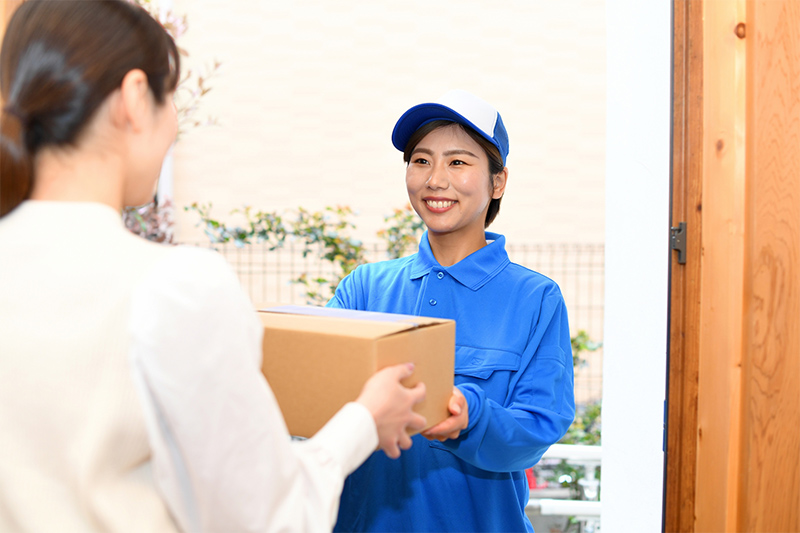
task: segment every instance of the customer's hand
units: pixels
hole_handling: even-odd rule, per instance
[[[413,406],[425,398],[425,385],[419,382],[413,389],[404,386],[399,382],[413,374],[413,364],[402,364],[385,368],[375,373],[365,384],[356,401],[366,406],[375,420],[379,439],[379,447],[392,459],[400,456],[401,451],[411,447],[412,442],[406,428],[417,432],[426,426],[426,421],[424,417],[412,411]]]
[[[426,439],[443,441],[449,439],[454,439],[458,437],[461,431],[467,428],[469,420],[469,413],[466,399],[458,388],[454,386],[453,393],[448,404],[448,408],[451,416],[438,424],[421,433]]]

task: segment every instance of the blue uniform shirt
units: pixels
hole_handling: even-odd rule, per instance
[[[362,265],[342,281],[328,306],[455,319],[456,325],[455,383],[468,400],[469,425],[458,438],[440,443],[415,435],[412,448],[395,461],[377,451],[346,480],[335,531],[533,531],[524,509],[530,495],[524,470],[536,464],[548,447],[564,435],[574,418],[573,369],[567,313],[558,285],[546,277],[509,261],[503,236],[487,232],[488,245],[454,265],[442,268],[433,255],[425,233],[417,254],[401,259]]]

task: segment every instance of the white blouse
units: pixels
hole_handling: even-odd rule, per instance
[[[156,531],[178,528],[187,531],[329,531],[334,523],[344,478],[374,451],[378,443],[374,421],[365,406],[349,403],[312,440],[291,441],[272,392],[260,372],[262,331],[251,304],[224,259],[211,250],[155,245],[126,232],[116,211],[100,204],[28,201],[0,221],[0,523],[0,529]]]

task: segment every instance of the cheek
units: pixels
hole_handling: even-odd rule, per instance
[[[424,186],[425,179],[419,171],[414,169],[408,168],[406,172],[406,183],[407,189],[410,194],[417,191]]]
[[[491,184],[489,179],[486,175],[475,173],[462,173],[457,176],[451,182],[455,188],[463,194],[467,194],[471,196],[478,196],[482,195],[491,196]]]

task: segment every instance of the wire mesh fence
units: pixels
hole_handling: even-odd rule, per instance
[[[600,244],[564,244],[539,244],[507,245],[506,249],[512,261],[549,277],[559,284],[567,305],[570,321],[570,329],[573,336],[583,329],[592,341],[602,342],[604,290],[604,246]],[[324,259],[320,250],[304,253],[305,248],[302,244],[289,241],[281,248],[272,250],[267,244],[249,244],[239,248],[231,243],[197,245],[214,248],[225,257],[238,276],[242,285],[256,306],[274,303],[309,303],[305,286],[295,281],[304,273],[308,279],[336,280],[337,274],[331,262]],[[576,403],[583,405],[600,400],[602,393],[602,348],[579,355],[583,362],[576,367],[575,380]],[[389,258],[385,246],[378,244],[366,245],[365,259],[371,263]]]

